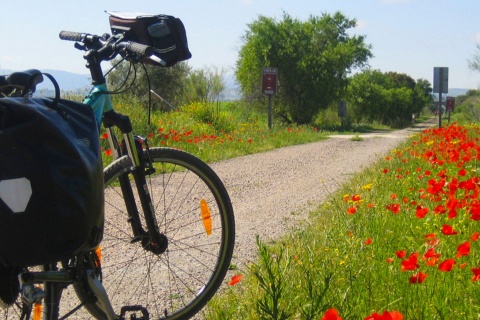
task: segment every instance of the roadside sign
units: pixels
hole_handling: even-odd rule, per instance
[[[268,68],[263,68],[262,85],[262,93],[266,95],[275,95],[277,92],[277,80],[278,70],[277,68],[273,68],[267,67]]]
[[[433,92],[436,93],[448,93],[448,67],[434,67],[434,81],[433,86],[434,84]]]
[[[446,112],[453,112],[455,107],[455,97],[447,96],[446,99]]]

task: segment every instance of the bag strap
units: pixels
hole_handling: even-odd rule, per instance
[[[47,73],[41,73],[45,76],[51,81],[55,89],[55,96],[50,106],[53,109],[57,110],[57,107],[60,100],[60,89],[58,83],[54,77],[51,74]]]

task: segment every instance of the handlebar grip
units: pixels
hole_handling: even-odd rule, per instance
[[[148,57],[152,55],[154,51],[153,47],[135,42],[128,42],[125,49],[129,52],[137,56],[144,57]]]
[[[59,35],[60,39],[64,40],[73,41],[82,41],[84,38],[86,34],[84,33],[75,32],[67,31],[61,31]]]

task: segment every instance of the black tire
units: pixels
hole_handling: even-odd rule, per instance
[[[227,192],[223,184],[214,171],[201,160],[187,153],[178,150],[166,148],[150,148],[150,156],[156,170],[156,174],[146,177],[160,231],[168,240],[168,248],[163,254],[155,254],[143,248],[140,241],[133,241],[132,232],[117,181],[118,177],[131,172],[131,160],[125,156],[119,159],[104,169],[105,193],[105,231],[101,247],[102,251],[101,266],[102,280],[117,315],[123,306],[141,305],[147,309],[151,319],[187,319],[199,312],[212,297],[222,283],[230,265],[234,244],[234,220],[233,209]],[[202,198],[207,202],[211,214],[212,232],[208,236],[202,220],[200,205]],[[96,304],[86,305],[87,310],[98,319],[104,319],[105,315]],[[140,212],[144,229],[143,213]],[[132,187],[136,190],[131,177]]]

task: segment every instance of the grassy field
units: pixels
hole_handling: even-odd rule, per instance
[[[258,242],[259,259],[246,270],[237,270],[234,278],[225,280],[232,285],[221,295],[214,298],[209,305],[208,319],[435,319],[480,319],[480,244],[478,240],[480,228],[479,174],[480,146],[480,128],[476,126],[452,126],[428,130],[392,152],[380,162],[358,175],[310,215],[309,219],[282,239],[270,244]]]

